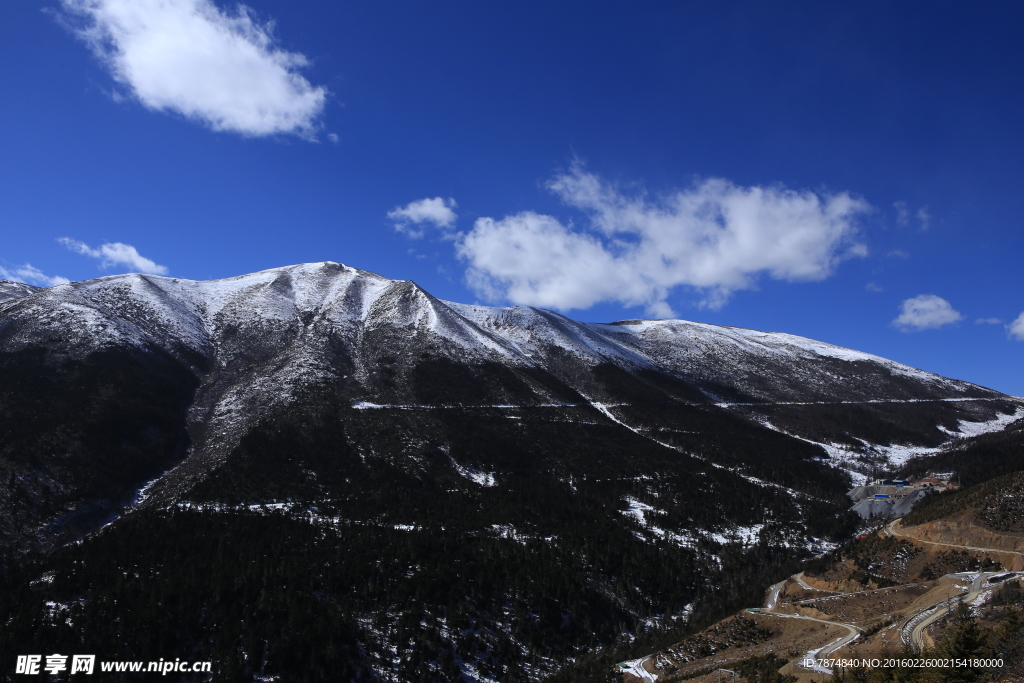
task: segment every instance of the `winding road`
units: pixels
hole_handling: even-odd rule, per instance
[[[820,660],[826,658],[833,652],[843,647],[857,638],[863,630],[853,625],[796,614],[784,614],[773,612],[762,611],[758,613],[779,618],[789,618],[806,620],[832,626],[838,626],[847,630],[847,634],[819,648],[814,649],[805,654],[796,665],[811,670],[823,673],[831,674],[832,670],[822,666]],[[824,592],[833,593],[833,591],[815,588],[805,583],[803,579],[803,571],[770,587],[764,610],[774,610],[777,604],[780,593],[789,580],[794,580],[802,587],[808,590],[818,590]],[[814,662],[808,665],[804,663],[809,661]]]
[[[972,601],[984,590],[1021,574],[1014,572],[982,572],[974,579],[968,591],[956,595],[938,604],[920,611],[905,622],[901,628],[901,638],[905,644],[912,645],[920,650],[924,647],[924,631],[944,614],[944,609],[948,609],[957,601]],[[980,547],[923,540],[897,531],[896,526],[903,518],[898,518],[886,524],[883,528],[883,534],[897,538],[904,538],[914,542],[982,552],[1013,554],[1024,558],[1024,553],[1002,549]],[[1001,581],[991,585],[988,581],[990,577],[1007,574]],[[963,577],[963,574],[947,574],[946,577]]]
[[[652,656],[646,656],[638,659],[620,663],[619,666],[623,673],[627,673],[632,675],[642,681],[650,683],[655,683],[658,676],[646,670],[643,665]]]
[[[831,675],[834,671],[822,665],[821,660],[827,658],[830,654],[852,642],[862,633],[863,629],[853,625],[801,615],[791,614],[766,613],[779,618],[791,618],[812,621],[831,626],[838,626],[847,630],[847,634],[821,647],[809,651],[794,665],[806,669]]]
[[[962,545],[931,541],[922,540],[909,535],[896,532],[895,525],[900,522],[903,518],[898,518],[886,524],[883,528],[883,533],[892,537],[903,538],[920,543],[985,552],[1009,554],[1019,556],[1024,558],[1024,553],[1018,551]]]
[[[924,632],[946,613],[946,609],[961,600],[970,602],[984,591],[1008,580],[1020,577],[1020,572],[998,572],[983,572],[974,576],[969,589],[937,604],[919,611],[905,621],[900,630],[903,642],[920,650],[924,647]],[[759,613],[782,618],[797,618],[845,628],[849,632],[844,636],[822,647],[808,652],[796,666],[831,675],[831,670],[821,665],[821,660],[856,639],[863,630],[854,625],[799,615],[780,614],[773,611],[763,611]],[[884,534],[895,537],[902,537],[918,542],[976,551],[1009,553],[1024,556],[1020,552],[919,540],[898,532],[895,527],[900,518],[886,524],[883,530]],[[774,584],[769,590],[764,610],[775,610],[779,597],[787,581]],[[837,592],[811,586],[804,581],[803,571],[790,577],[803,589],[831,593]],[[965,578],[965,574],[947,574],[946,578]],[[991,577],[1001,576],[998,582],[990,582]]]
[[[770,610],[775,608],[777,604],[778,598],[782,590],[788,581],[788,579],[784,579],[770,587],[767,594],[768,596],[766,601],[765,608]]]
[[[926,629],[947,613],[957,602],[974,600],[980,593],[1011,579],[1017,578],[1020,574],[1013,572],[984,572],[975,576],[968,591],[957,594],[935,605],[920,611],[905,622],[901,629],[901,638],[905,644],[909,644],[920,650],[924,648],[924,634]],[[964,574],[947,574],[945,578],[964,578]],[[999,581],[990,582],[990,578],[1001,577]]]
[[[809,590],[837,594],[842,592],[840,591],[833,591],[812,586],[806,583],[804,579],[804,572],[801,571],[790,578],[794,579],[804,590]]]
[[[832,670],[822,665],[822,660],[858,638],[863,631],[859,626],[796,614],[783,614],[775,611],[781,594],[787,582],[793,579],[802,589],[836,594],[840,592],[817,588],[806,583],[802,571],[771,586],[767,591],[765,605],[758,614],[779,618],[801,619],[846,629],[847,633],[839,638],[821,647],[808,651],[794,666],[826,674],[833,674]],[[919,611],[905,621],[900,630],[903,642],[914,646],[920,650],[924,647],[924,634],[926,629],[945,614],[945,609],[962,600],[971,601],[984,591],[1006,581],[1020,577],[1024,572],[1003,572],[982,572],[972,577],[970,588],[966,591]],[[885,525],[882,531],[884,535],[906,538],[912,541],[968,550],[1014,554],[1024,557],[1024,553],[999,549],[985,548],[921,540],[898,532],[895,527],[902,519],[896,519]],[[654,683],[658,676],[644,669],[644,663],[649,660],[650,656],[620,664],[623,672],[631,674],[642,681]],[[962,574],[946,574],[947,578],[967,578]],[[1000,576],[999,582],[990,582],[991,577]]]

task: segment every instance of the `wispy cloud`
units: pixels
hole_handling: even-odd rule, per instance
[[[164,275],[168,273],[168,267],[156,263],[152,260],[141,255],[134,246],[118,242],[103,244],[97,248],[93,248],[80,241],[65,237],[57,239],[60,243],[71,251],[100,260],[100,268],[111,268],[117,266],[125,266],[136,272]]]
[[[964,317],[953,308],[949,302],[939,296],[927,294],[904,300],[901,306],[901,314],[891,323],[904,332],[918,331],[939,328],[959,321]]]
[[[0,279],[3,279],[41,286],[50,287],[71,282],[66,278],[58,275],[54,276],[47,276],[37,268],[26,262],[25,264],[8,269],[0,266]]]
[[[896,201],[893,205],[897,212],[896,221],[898,225],[903,226],[907,225],[909,223],[910,213],[906,202],[902,201]]]
[[[416,226],[431,224],[438,228],[445,229],[452,227],[457,220],[457,216],[453,210],[457,205],[454,199],[450,198],[446,200],[440,197],[426,198],[412,202],[403,207],[397,207],[388,213],[387,217],[393,221],[395,229],[413,238],[419,238],[424,235],[424,231]]]
[[[874,293],[879,293],[884,291],[884,288],[877,284],[873,282],[868,282],[865,288],[868,291]]]
[[[175,112],[219,130],[254,136],[290,133],[310,138],[315,134],[327,93],[324,87],[313,87],[298,71],[309,63],[305,56],[277,48],[270,23],[261,24],[248,7],[239,4],[233,13],[223,12],[210,0],[60,0],[69,18],[80,23],[76,30],[119,83],[127,86],[133,96],[149,109]]]
[[[923,207],[918,210],[916,215],[918,219],[921,231],[927,231],[929,228],[931,223],[932,217],[929,213],[927,207]]]
[[[1005,321],[999,318],[992,317],[988,318],[979,318],[975,320],[975,324],[988,324],[993,325],[997,324],[1001,324]]]
[[[787,281],[815,281],[829,277],[842,259],[866,255],[867,248],[857,240],[856,218],[871,209],[867,203],[846,193],[823,195],[778,187],[741,187],[723,179],[709,179],[659,198],[624,192],[576,164],[569,172],[555,176],[547,185],[564,203],[582,210],[588,218],[585,225],[566,224],[554,217],[527,211],[502,218],[478,218],[472,230],[458,237],[457,254],[468,263],[467,281],[483,298],[564,309],[586,308],[603,301],[645,306],[650,315],[671,316],[673,312],[666,300],[672,288],[683,286],[695,290],[702,306],[720,308],[735,291],[754,288],[760,276]]]
[[[893,206],[896,211],[896,223],[900,226],[906,226],[910,224],[911,218],[911,212],[907,203],[903,200],[894,202]],[[928,207],[924,206],[919,208],[915,214],[915,216],[922,231],[927,231],[930,226],[932,217],[928,211]]]
[[[1010,336],[1015,339],[1024,341],[1024,311],[1008,326],[1008,331]]]

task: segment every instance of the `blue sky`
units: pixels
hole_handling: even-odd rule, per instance
[[[140,270],[196,279],[225,277],[293,263],[332,260],[417,283],[438,297],[465,302],[535,304],[593,321],[665,316],[798,334],[888,357],[928,370],[1024,396],[1024,303],[1019,262],[1024,251],[1024,59],[1021,3],[885,2],[838,3],[352,2],[254,0],[241,7],[212,0],[22,0],[0,4],[0,150],[0,276],[42,284]]]

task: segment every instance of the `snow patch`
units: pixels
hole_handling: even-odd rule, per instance
[[[493,487],[497,485],[497,481],[494,474],[479,469],[462,466],[453,459],[450,460],[456,471],[465,478],[481,486],[488,487]]]
[[[647,522],[645,515],[646,512],[655,512],[655,508],[640,501],[630,496],[626,496],[625,499],[629,507],[627,510],[621,511],[623,515],[632,517],[642,526],[647,527]]]
[[[966,437],[972,437],[1003,430],[1007,426],[1015,421],[1024,417],[1024,406],[1018,406],[1013,414],[1000,414],[992,420],[981,422],[971,422],[963,420],[959,421],[957,436]]]
[[[738,526],[728,530],[723,533],[710,533],[709,535],[712,539],[721,544],[740,543],[745,547],[753,545],[758,541],[759,536],[765,525],[763,524],[756,524],[748,526]]]

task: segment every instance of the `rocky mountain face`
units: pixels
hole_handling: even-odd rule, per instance
[[[1024,412],[1018,399],[869,355],[790,335],[671,320],[587,324],[541,309],[472,306],[440,301],[415,285],[329,262],[288,267],[208,283],[133,274],[43,288],[0,286],[0,539],[12,580],[36,587],[0,605],[24,616],[26,632],[74,640],[87,614],[117,613],[119,625],[98,635],[141,660],[147,647],[129,628],[143,629],[154,581],[192,593],[167,615],[163,643],[210,655],[239,676],[280,675],[295,653],[310,651],[297,634],[270,636],[296,610],[314,610],[334,643],[323,665],[371,680],[524,680],[554,672],[566,662],[629,640],[645,630],[679,627],[758,593],[770,567],[780,570],[848,529],[843,491],[867,472],[938,452],[959,436],[1000,429]],[[204,550],[177,555],[171,544],[192,534]],[[67,618],[56,619],[46,603],[66,604]],[[246,628],[213,633],[240,615]]]
[[[25,296],[45,289],[22,283],[5,280],[0,280],[0,303]]]

